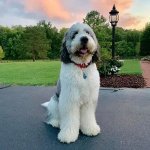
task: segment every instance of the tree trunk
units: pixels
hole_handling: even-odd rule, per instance
[[[35,61],[35,55],[33,53],[32,59],[34,63]]]
[[[34,63],[35,61],[35,53],[34,48],[33,46],[32,53],[32,59]]]

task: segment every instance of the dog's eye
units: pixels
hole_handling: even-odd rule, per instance
[[[86,30],[85,32],[88,34],[90,34],[90,32]]]
[[[86,30],[85,32],[88,34],[94,39],[93,35],[88,31]]]
[[[75,37],[78,33],[78,31],[76,31],[76,33],[75,31],[73,35],[72,38],[73,40]]]

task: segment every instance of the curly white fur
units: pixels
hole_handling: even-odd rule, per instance
[[[68,143],[73,142],[77,139],[79,134],[79,130],[81,130],[83,134],[90,136],[94,136],[100,133],[100,128],[96,121],[95,114],[96,107],[98,99],[99,91],[99,87],[100,81],[99,74],[97,70],[96,65],[95,63],[92,63],[86,68],[81,69],[73,63],[67,63],[69,64],[62,63],[61,66],[60,76],[61,90],[59,97],[59,99],[55,94],[50,100],[50,101],[43,104],[48,110],[48,118],[47,123],[52,125],[54,127],[59,127],[60,131],[58,135],[58,139],[62,142]],[[84,24],[75,24],[77,25],[72,28],[79,28],[80,30],[76,40],[75,40],[70,44],[71,46],[70,51],[72,51],[71,55],[74,55],[75,49],[78,49],[75,47],[80,47],[79,43],[79,39],[83,36],[87,36],[90,42],[87,44],[89,44],[88,48],[92,51],[96,51],[97,45],[97,40],[93,39],[86,34],[88,33],[84,33],[84,29],[90,30],[88,26]],[[76,56],[71,56],[72,60],[73,60],[77,63],[79,63],[83,60]],[[92,58],[92,54],[90,54],[85,58],[84,63],[86,63],[90,62]],[[83,77],[83,72],[88,76],[85,80]]]

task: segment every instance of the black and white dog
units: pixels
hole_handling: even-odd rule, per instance
[[[62,48],[61,53],[61,61],[62,61],[59,81],[58,81],[56,94],[52,97],[51,97],[50,101],[43,104],[42,105],[47,108],[48,112],[48,118],[47,123],[52,125],[54,127],[59,127],[60,131],[58,135],[58,139],[62,142],[68,143],[73,142],[77,139],[79,134],[79,130],[81,130],[83,134],[90,136],[94,136],[100,133],[100,128],[96,121],[95,114],[98,98],[99,93],[100,79],[95,62],[99,61],[98,60],[99,50],[98,42],[94,33],[92,29],[86,24],[81,23],[77,23],[72,26],[67,32],[63,40]]]

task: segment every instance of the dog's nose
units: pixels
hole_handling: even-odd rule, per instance
[[[85,36],[80,39],[82,44],[86,44],[88,42],[88,38]]]

